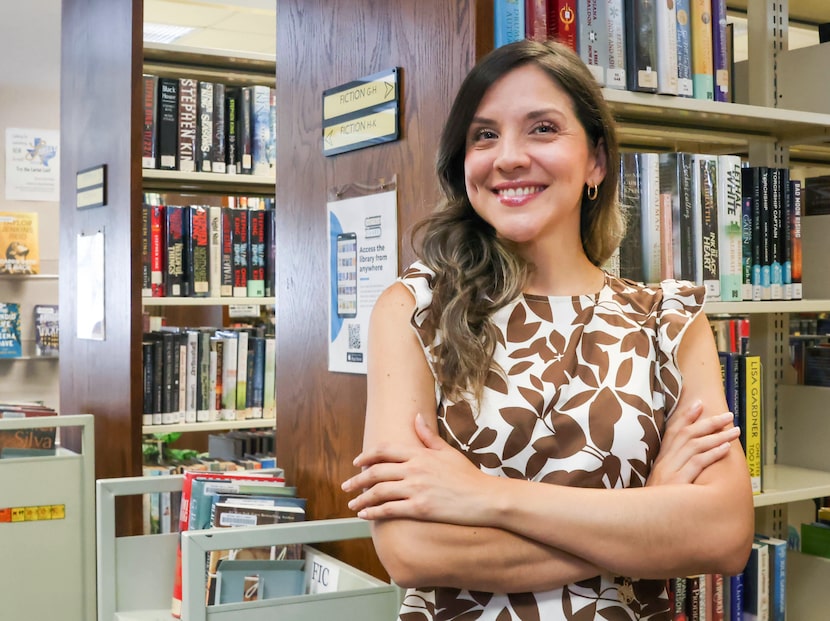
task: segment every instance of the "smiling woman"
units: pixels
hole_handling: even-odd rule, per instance
[[[752,501],[745,461],[724,398],[714,342],[703,312],[703,289],[673,280],[652,288],[614,277],[600,268],[618,244],[623,229],[616,198],[619,163],[613,121],[595,81],[581,60],[561,44],[523,41],[495,49],[476,66],[462,84],[442,134],[437,170],[446,198],[417,230],[421,258],[376,302],[370,325],[367,409],[363,451],[354,464],[363,470],[342,485],[356,495],[348,506],[373,524],[373,538],[379,557],[397,584],[409,587],[400,616],[408,621],[466,618],[567,619],[670,619],[667,578],[694,573],[738,573],[746,562],[752,535]]]

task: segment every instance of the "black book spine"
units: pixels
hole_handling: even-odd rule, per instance
[[[190,78],[179,78],[179,122],[178,145],[178,170],[185,172],[194,172],[196,160],[195,155],[197,141],[198,117],[198,91],[197,80]]]
[[[226,172],[230,173],[234,173],[238,172],[239,162],[238,139],[238,128],[237,124],[239,115],[238,110],[241,92],[239,87],[226,87],[225,92],[225,125],[226,147]]]
[[[218,173],[226,173],[226,116],[225,85],[222,83],[214,83],[213,102],[213,140],[212,163],[212,171]]]
[[[206,297],[209,292],[209,248],[208,209],[203,206],[190,206],[190,228],[189,233],[192,248],[190,256],[189,273],[192,279],[192,287],[190,295],[197,297]]]
[[[178,79],[159,77],[158,85],[158,168],[173,170],[177,168],[178,141],[178,116],[179,84]]]
[[[624,4],[627,90],[634,91],[657,93],[657,43],[656,20],[656,5],[650,0],[625,0]]]
[[[212,165],[214,145],[213,146],[214,132],[213,126],[214,118],[214,82],[198,81],[198,127],[196,157],[196,169],[201,172],[212,172]]]
[[[183,256],[184,252],[184,226],[183,207],[168,205],[165,210],[166,216],[166,258],[166,276],[165,281],[167,297],[177,297],[182,296],[182,289],[184,274]]]

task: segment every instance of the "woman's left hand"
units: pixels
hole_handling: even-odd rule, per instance
[[[488,506],[488,484],[497,479],[480,471],[461,453],[449,445],[427,426],[419,413],[415,420],[415,431],[423,446],[384,444],[363,452],[353,461],[363,471],[341,484],[345,492],[363,491],[347,504],[362,519],[404,518],[460,524],[481,525]]]

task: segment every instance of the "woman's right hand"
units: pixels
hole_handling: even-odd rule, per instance
[[[702,418],[703,408],[699,402],[686,410],[674,412],[667,423],[659,453],[648,479],[646,486],[693,483],[704,469],[728,455],[730,443],[740,438],[740,429],[733,424],[733,414],[729,412]]]

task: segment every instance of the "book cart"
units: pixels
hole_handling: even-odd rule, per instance
[[[399,587],[381,581],[310,547],[305,547],[307,564],[312,558],[333,568],[340,575],[336,591],[304,595],[294,595],[241,603],[205,605],[206,580],[205,555],[212,550],[266,546],[296,543],[317,543],[369,537],[369,523],[355,518],[346,518],[254,527],[186,531],[182,536],[183,599],[182,618],[187,621],[253,621],[277,619],[281,621],[312,621],[336,617],[342,621],[387,621],[395,618],[401,602]],[[167,477],[133,477],[98,480],[97,485],[98,621],[169,621],[173,618],[170,612],[178,533],[117,537],[115,533],[115,497],[147,493],[180,491],[183,477],[175,475]]]
[[[81,448],[78,453],[59,447],[50,455],[0,459],[0,548],[4,559],[0,567],[0,616],[4,619],[60,619],[64,621],[87,621],[93,617],[95,608],[94,443],[94,416],[81,415],[36,417],[0,420],[0,431],[24,432],[34,428],[81,428]]]

